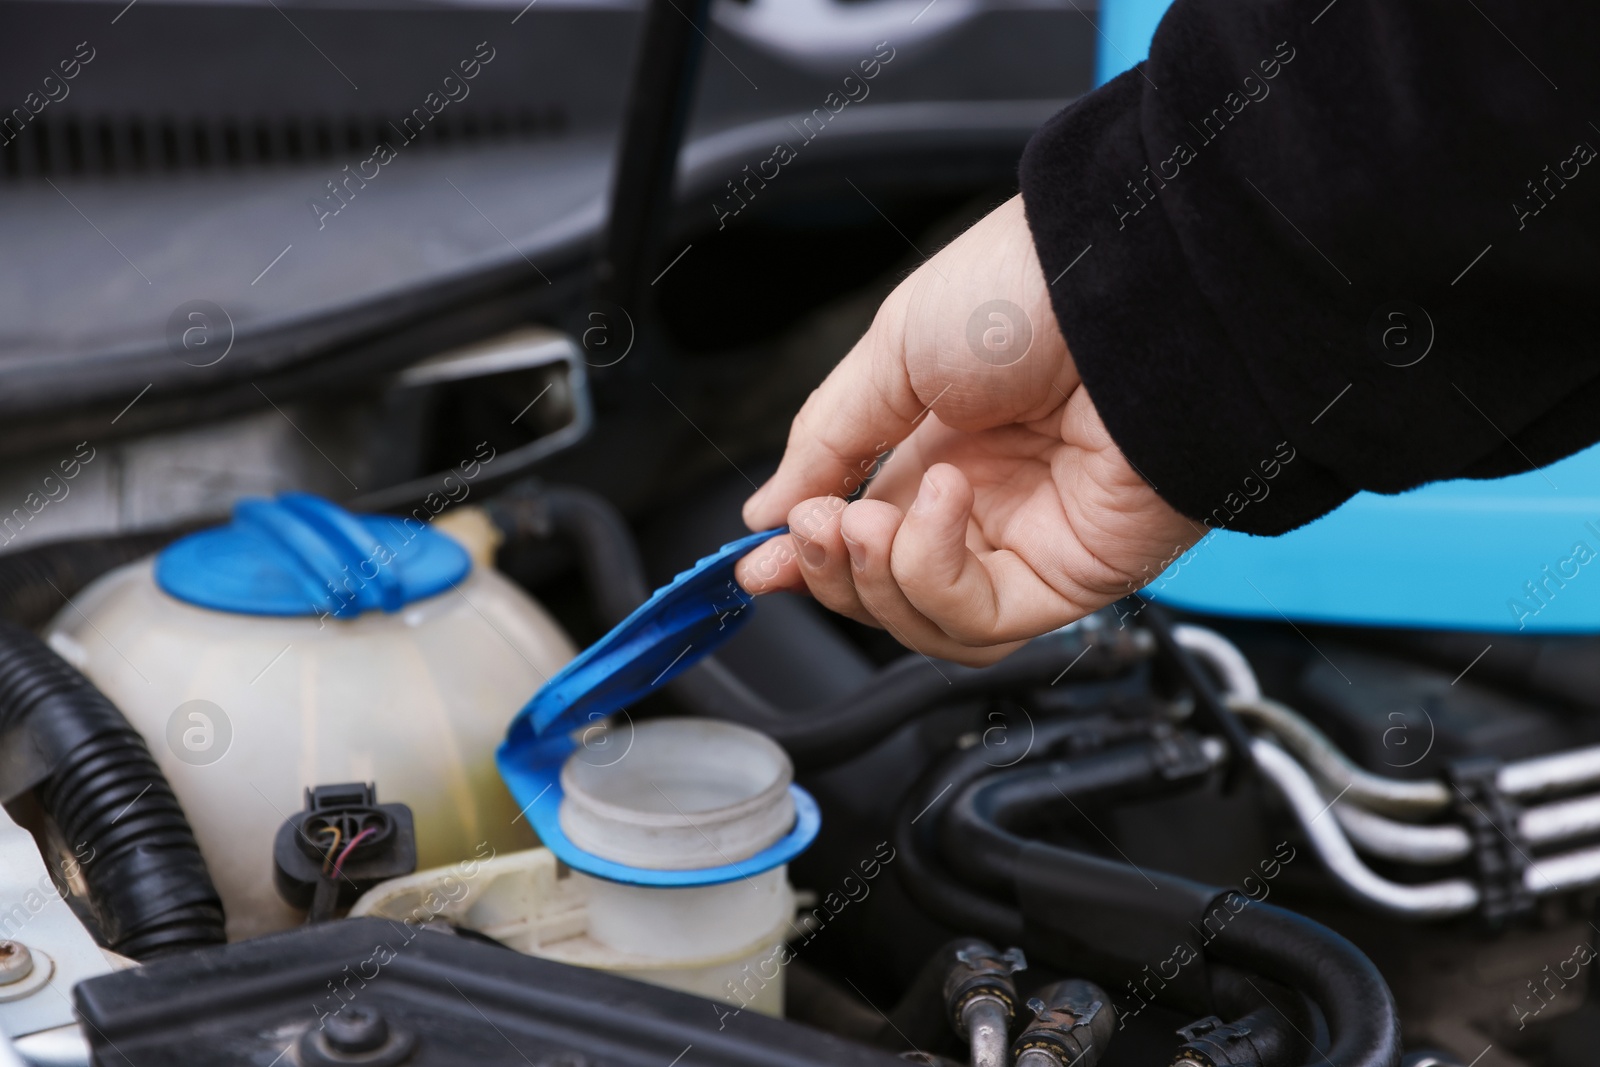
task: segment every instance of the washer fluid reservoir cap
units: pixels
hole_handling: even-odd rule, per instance
[[[558,817],[564,793],[561,781],[562,762],[579,747],[575,735],[662,686],[728,641],[748,621],[756,599],[736,584],[733,570],[740,559],[760,544],[788,530],[782,526],[733,541],[686,570],[550,679],[517,714],[496,756],[501,775],[543,844],[568,866],[605,879],[636,885],[679,887],[731,882],[788,862],[806,848],[818,833],[820,817],[816,803],[798,784],[788,786],[794,801],[795,823],[777,843],[739,861],[701,868],[664,870],[635,867],[590,853],[567,838]]]
[[[347,619],[377,608],[392,613],[412,602],[445,591],[469,575],[472,560],[456,541],[412,519],[355,514],[312,494],[290,492],[274,500],[252,499],[237,502],[230,523],[183,537],[157,555],[154,578],[161,589],[177,599],[205,608],[241,614],[273,616],[330,616]]]
[[[780,527],[749,535],[726,545],[678,575],[597,642],[577,656],[535,693],[514,719],[503,749],[521,747],[539,738],[588,726],[654,691],[724,644],[747,622],[755,599],[734,580],[735,564],[756,546],[788,530]]]

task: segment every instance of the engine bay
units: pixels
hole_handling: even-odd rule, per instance
[[[906,272],[1016,190],[1016,156],[1037,123],[1087,87],[1096,28],[1074,4],[830,4],[814,25],[761,4],[476,5],[395,13],[385,81],[353,69],[390,111],[472,59],[482,74],[417,144],[353,186],[336,163],[374,160],[368,118],[326,104],[342,82],[295,97],[282,73],[317,59],[259,4],[145,4],[127,18],[148,65],[97,36],[72,108],[148,81],[151,96],[124,119],[58,106],[0,155],[0,220],[20,278],[75,216],[39,185],[57,181],[117,234],[159,222],[165,243],[69,286],[15,284],[0,431],[0,1067],[536,1065],[542,1067],[927,1064],[956,1067],[1580,1067],[1594,1062],[1600,1009],[1590,976],[1600,891],[1600,635],[1332,622],[1181,606],[1153,585],[982,668],[931,658],[797,594],[748,595],[730,569],[756,541],[739,507],[775,467],[793,415]],[[203,95],[176,75],[197,25],[251,40],[259,86],[203,65],[226,90],[187,126],[160,116]],[[80,15],[115,26],[120,5],[7,3],[31,18],[15,54],[71,52]],[[360,52],[370,12],[313,5],[293,13],[338,56]],[[149,294],[116,275],[137,260],[179,263]],[[1071,60],[1048,78],[1009,58],[1048,46]],[[846,500],[895,461],[888,448],[837,491]],[[531,53],[512,47],[516,22],[539,28]],[[801,151],[771,147],[792,118]],[[258,204],[292,207],[295,232]]]
[[[326,610],[255,616],[185,603],[157,579],[196,553],[209,568],[238,566],[237,543],[294,516],[330,524],[353,514],[309,496],[242,505],[233,520],[98,575],[109,542],[58,543],[4,557],[8,612],[52,585],[71,600],[40,637],[11,623],[0,678],[14,766],[55,763],[11,808],[45,847],[29,903],[7,913],[8,935],[52,985],[67,979],[79,1021],[16,1036],[24,1062],[70,1062],[47,1049],[77,1040],[97,1064],[267,1062],[292,1050],[299,1063],[647,1063],[691,1049],[722,1062],[1135,1063],[1221,1064],[1470,1063],[1470,1047],[1503,1063],[1580,1063],[1587,1026],[1600,760],[1567,689],[1591,653],[1585,640],[1531,639],[1487,669],[1449,674],[1466,635],[1396,635],[1184,616],[1132,597],[981,669],[927,659],[787,594],[708,612],[721,625],[743,612],[739,637],[617,713],[584,713],[563,736],[557,807],[538,847],[528,804],[513,803],[492,764],[503,716],[476,726],[470,711],[518,703],[601,629],[629,617],[657,582],[634,525],[596,491],[525,480],[423,523],[370,517],[389,575],[409,587],[440,549],[466,569],[411,605],[357,609],[376,582],[324,583]],[[661,516],[687,545],[727,536],[738,514],[709,506]],[[736,476],[698,498],[738,502]],[[25,833],[8,844],[14,858],[36,847]],[[216,573],[197,589],[230,595]],[[4,1001],[14,1026],[28,998]],[[680,876],[722,869],[711,885]],[[656,574],[682,566],[663,550]]]

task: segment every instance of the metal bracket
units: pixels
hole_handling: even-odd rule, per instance
[[[0,810],[0,937],[20,947],[13,952],[26,951],[32,965],[18,968],[15,982],[0,985],[0,1034],[9,1039],[75,1023],[71,995],[73,987],[81,980],[112,971],[112,964],[74,914],[50,874],[32,835]],[[93,863],[92,856],[81,862]]]

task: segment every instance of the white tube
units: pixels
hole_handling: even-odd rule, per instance
[[[1502,791],[1514,796],[1526,797],[1565,790],[1600,781],[1600,746],[1593,746],[1505,764],[1498,773],[1497,784]]]
[[[1392,882],[1372,872],[1357,856],[1341,830],[1337,818],[1325,817],[1329,807],[1308,772],[1288,753],[1269,740],[1257,738],[1251,746],[1257,767],[1270,779],[1290,805],[1322,861],[1332,874],[1357,896],[1395,915],[1416,918],[1442,918],[1474,911],[1479,901],[1478,889],[1466,880],[1454,879],[1412,886]]]
[[[1526,809],[1517,819],[1520,835],[1532,844],[1541,844],[1600,831],[1600,795],[1588,795]]]
[[[1356,805],[1341,801],[1335,804],[1334,811],[1352,843],[1365,853],[1399,861],[1425,864],[1454,862],[1468,855],[1472,849],[1467,832],[1457,824],[1420,826],[1403,823],[1368,811]],[[1527,809],[1518,818],[1518,834],[1531,845],[1543,845],[1600,831],[1600,795],[1590,795]]]
[[[1258,681],[1246,657],[1232,642],[1214,630],[1189,624],[1179,624],[1173,627],[1173,635],[1178,644],[1203,659],[1223,680],[1225,699],[1260,700],[1262,693]]]
[[[1288,799],[1325,864],[1348,888],[1384,909],[1410,916],[1445,916],[1469,911],[1477,907],[1478,890],[1465,880],[1450,880],[1418,886],[1401,885],[1379,877],[1362,863],[1351,844],[1374,856],[1418,864],[1450,864],[1471,854],[1468,831],[1456,824],[1420,826],[1404,823],[1367,809],[1408,816],[1431,815],[1452,806],[1453,798],[1443,782],[1396,780],[1357,767],[1321,731],[1289,707],[1265,698],[1247,658],[1230,640],[1207,628],[1180,623],[1173,630],[1178,643],[1201,659],[1222,681],[1225,698],[1236,713],[1274,734],[1341,798],[1329,805],[1306,770],[1281,748],[1259,738],[1252,746],[1258,765]],[[1497,775],[1497,787],[1510,796],[1528,798],[1600,782],[1600,745],[1506,764]],[[1526,809],[1518,818],[1519,836],[1534,845],[1600,832],[1600,795],[1589,795]],[[1600,846],[1531,861],[1524,873],[1525,887],[1538,896],[1600,882]],[[1323,821],[1321,816],[1331,807],[1336,819]]]
[[[1372,775],[1344,761],[1341,753],[1334,761],[1310,754],[1304,749],[1314,742],[1337,754],[1338,748],[1293,709],[1265,698],[1255,674],[1243,652],[1219,632],[1200,626],[1180,623],[1172,628],[1177,643],[1203,660],[1222,680],[1225,700],[1240,704],[1234,710],[1271,730],[1319,774],[1327,767],[1329,783],[1343,787],[1357,781],[1351,790],[1371,800],[1378,793],[1386,798],[1369,805],[1399,814],[1442,808],[1450,803],[1448,790],[1442,783],[1408,782]],[[1498,772],[1497,787],[1508,795],[1523,798],[1564,791],[1600,782],[1600,745],[1508,763]],[[1585,808],[1581,814],[1551,811],[1548,820],[1534,820],[1539,829],[1523,832],[1535,840],[1550,840],[1600,829],[1600,806],[1592,817]],[[1578,830],[1563,829],[1561,819],[1581,820]],[[1357,777],[1349,778],[1332,764],[1344,762]],[[1365,774],[1371,781],[1359,780]]]
[[[1356,805],[1339,800],[1334,805],[1334,813],[1352,843],[1362,851],[1372,855],[1403,862],[1423,864],[1442,864],[1458,861],[1471,853],[1471,842],[1467,832],[1459,825],[1420,826],[1403,823],[1368,811]]]
[[[1549,895],[1600,882],[1600,846],[1563,854],[1536,859],[1524,870],[1524,886],[1535,895]]]
[[[1276,701],[1263,697],[1252,701],[1234,700],[1228,704],[1240,716],[1269,731],[1308,766],[1311,772],[1333,792],[1365,807],[1391,815],[1412,816],[1429,815],[1447,808],[1453,803],[1450,792],[1441,782],[1396,780],[1375,774],[1355,765],[1318,729],[1295,711]]]

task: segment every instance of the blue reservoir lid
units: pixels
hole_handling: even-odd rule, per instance
[[[353,617],[377,608],[391,613],[414,601],[440,593],[466,577],[471,569],[471,557],[456,541],[415,520],[383,516],[356,515],[320,497],[303,493],[284,493],[275,500],[253,499],[237,502],[230,523],[196,533],[174,542],[158,555],[154,571],[157,585],[173,597],[205,608],[250,615]]]
[[[788,862],[809,846],[821,826],[816,802],[799,786],[791,785],[797,821],[783,838],[757,854],[732,864],[685,870],[662,870],[632,867],[599,857],[576,846],[564,834],[559,823],[561,763],[577,748],[572,732],[596,723],[659,688],[726,642],[750,619],[755,600],[733,580],[736,562],[755,547],[787,530],[778,527],[731,542],[676,577],[596,643],[578,655],[540,689],[517,714],[496,756],[500,773],[544,845],[571,868],[614,881],[651,886],[691,886],[732,882]]]
[[[747,621],[755,599],[734,581],[734,568],[743,555],[787,529],[782,527],[756,533],[727,544],[680,574],[593,645],[578,655],[534,694],[513,721],[506,744],[583,727],[630,704],[669,681],[730,639]]]

